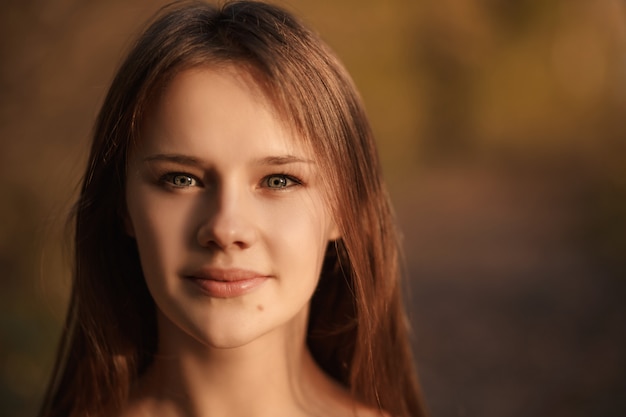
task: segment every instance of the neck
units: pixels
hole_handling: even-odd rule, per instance
[[[307,314],[303,312],[290,323],[241,346],[225,348],[210,347],[181,331],[179,337],[161,340],[158,352],[148,372],[141,378],[137,397],[144,399],[143,403],[164,416],[191,417],[217,416],[232,417],[244,416],[251,417],[307,415],[320,407],[320,398],[328,398],[328,393],[339,389],[323,373],[314,362],[306,347],[305,339]],[[163,327],[175,326],[160,316],[160,330],[172,331]]]

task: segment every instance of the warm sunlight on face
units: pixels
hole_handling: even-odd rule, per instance
[[[184,71],[174,78],[147,118],[140,142],[129,157],[127,186],[128,232],[136,238],[146,282],[159,310],[159,337],[162,345],[189,335],[209,347],[236,347],[276,332],[287,332],[304,324],[309,300],[316,286],[327,242],[338,237],[323,198],[324,193],[314,157],[278,118],[249,75],[232,67],[215,69],[203,68]]]

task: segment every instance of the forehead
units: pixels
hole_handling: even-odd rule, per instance
[[[212,146],[227,147],[237,154],[262,149],[269,154],[276,152],[305,154],[308,158],[312,158],[312,153],[301,136],[280,110],[276,100],[261,86],[265,85],[259,75],[246,68],[233,65],[195,67],[181,71],[171,78],[161,93],[152,103],[142,124],[139,147],[170,146],[184,147],[192,151],[202,142],[206,142]]]

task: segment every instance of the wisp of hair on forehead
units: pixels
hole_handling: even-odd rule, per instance
[[[314,152],[328,193],[329,206],[342,238],[329,244],[318,288],[312,298],[307,343],[316,361],[327,373],[350,390],[357,400],[395,416],[423,416],[423,404],[414,370],[408,334],[408,325],[401,297],[398,242],[393,216],[383,182],[374,140],[361,100],[347,72],[322,40],[282,8],[257,2],[235,1],[219,7],[197,2],[177,3],[163,8],[135,43],[114,78],[96,122],[88,165],[74,213],[74,261],[72,294],[53,376],[39,416],[101,416],[124,405],[131,385],[150,364],[156,349],[156,308],[144,281],[134,240],[127,236],[124,229],[126,160],[133,143],[141,140],[141,124],[150,106],[179,72],[194,67],[234,66],[248,72],[280,116]]]

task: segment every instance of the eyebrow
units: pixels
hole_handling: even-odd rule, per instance
[[[156,154],[144,158],[143,161],[146,162],[160,161],[173,162],[185,165],[192,165],[199,166],[203,164],[196,158],[180,154]]]
[[[314,162],[313,160],[301,158],[293,155],[283,155],[281,156],[270,156],[263,158],[258,161],[258,165],[284,165],[296,163],[302,163],[313,164]]]
[[[181,154],[156,154],[143,158],[144,162],[162,161],[178,163],[178,164],[196,166],[204,166],[203,162],[197,158]],[[264,165],[277,166],[298,163],[314,164],[313,160],[303,158],[293,155],[286,154],[288,155],[271,156],[265,157],[255,161],[255,165]]]

